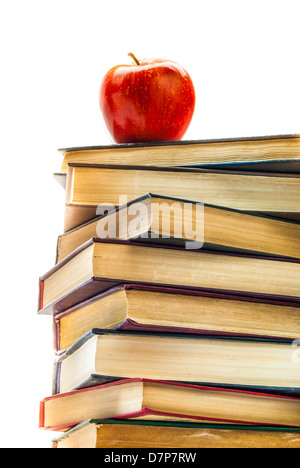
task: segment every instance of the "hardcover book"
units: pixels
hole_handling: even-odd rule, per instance
[[[196,202],[149,193],[111,212],[104,216],[100,216],[58,237],[57,252],[57,262],[62,260],[80,246],[94,237],[100,237],[101,232],[108,238],[137,240],[183,246],[189,241],[189,249],[198,248],[202,241],[204,249],[283,256],[300,259],[300,223],[264,216],[255,215],[240,211],[212,205],[200,205]]]
[[[299,215],[300,197],[300,174],[273,174],[254,172],[240,172],[204,169],[119,166],[92,166],[76,164],[68,164],[66,199],[65,232],[75,227],[95,217],[99,205],[107,209],[124,204],[119,201],[125,197],[127,203],[144,195],[146,191],[168,196],[193,200],[197,202],[245,211],[264,213],[287,218]],[[84,207],[88,208],[87,212]]]
[[[69,163],[145,165],[154,166],[199,166],[219,164],[243,164],[243,168],[254,164],[261,165],[268,164],[267,170],[271,170],[275,164],[275,171],[279,171],[282,165],[286,173],[296,164],[299,170],[300,150],[300,135],[279,135],[248,138],[239,138],[211,140],[181,141],[157,143],[146,143],[67,148],[59,150],[63,157],[61,172],[66,172]]]
[[[78,249],[58,264],[50,271],[40,278],[40,292],[39,309],[40,313],[55,315],[114,286],[130,283],[154,284],[160,286],[174,287],[261,297],[300,302],[300,260],[226,253],[202,250],[188,251],[182,247],[168,246],[158,246],[154,244],[142,244],[128,241],[99,239],[95,238]]]
[[[54,362],[53,394],[64,393],[77,389],[88,387],[123,379],[138,378],[188,383],[209,386],[227,387],[269,393],[289,393],[299,397],[300,385],[299,365],[293,358],[292,342],[276,340],[264,340],[193,335],[149,333],[126,331],[111,331],[94,329],[79,340]]]
[[[299,429],[290,429],[284,428],[244,426],[240,425],[225,426],[212,424],[151,422],[134,421],[98,420],[88,420],[53,440],[53,449],[72,448],[113,448],[117,449],[128,448],[180,448],[267,448],[300,448],[300,436]]]
[[[140,284],[132,285],[128,284],[110,289],[104,293],[91,298],[59,314],[54,317],[54,348],[58,353],[69,347],[82,336],[93,328],[126,330],[146,332],[155,331],[162,333],[179,333],[259,337],[266,338],[297,339],[300,335],[300,303],[292,302],[216,293],[176,288],[167,288]]]
[[[75,391],[46,398],[40,404],[40,428],[57,431],[64,431],[88,419],[94,418],[98,419],[115,418],[113,419],[179,420],[204,422],[231,423],[259,425],[268,425],[292,427],[300,427],[300,399],[291,397],[208,387],[142,379],[131,379]]]

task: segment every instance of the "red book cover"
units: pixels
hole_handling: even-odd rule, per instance
[[[129,383],[140,382],[144,384],[149,383],[160,384],[167,388],[180,387],[193,391],[202,392],[207,391],[221,393],[225,395],[230,394],[243,395],[253,397],[253,405],[255,405],[255,398],[260,397],[273,398],[275,407],[279,401],[292,402],[296,402],[300,404],[300,398],[289,396],[263,393],[233,389],[218,387],[212,387],[156,380],[144,379],[126,379],[93,387],[77,390],[62,394],[51,396],[46,398],[40,402],[39,427],[46,430],[59,431],[64,431],[84,421],[81,420],[76,421],[71,420],[67,423],[57,426],[45,426],[45,406],[48,401],[56,399],[62,399],[77,395],[84,393],[89,394],[92,402],[94,392],[110,387],[119,387],[121,392],[123,386]],[[147,415],[150,420],[152,416],[157,417],[165,417],[169,420],[176,418],[183,420],[188,420],[212,422],[233,424],[231,423],[259,426],[263,426],[267,423],[260,421],[251,421],[233,418],[228,412],[228,418],[220,418],[197,415],[193,414],[173,413],[165,411],[152,409],[144,406],[138,411],[125,414],[114,415],[103,419],[129,419],[142,418],[147,419]],[[276,427],[278,426],[282,427],[282,424],[272,424],[268,423],[268,425]],[[285,427],[299,427],[293,425]]]

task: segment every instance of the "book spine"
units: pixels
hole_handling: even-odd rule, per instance
[[[39,312],[43,309],[44,305],[44,282],[41,278],[39,281],[39,291],[38,308],[38,312]]]
[[[61,366],[61,362],[56,361],[54,362],[53,371],[52,392],[52,395],[56,395],[56,394],[60,393],[60,380]]]
[[[60,320],[56,320],[54,316],[53,321],[53,347],[56,352],[56,353],[60,353],[63,351],[59,348],[61,347],[60,342],[61,344],[61,333]]]
[[[43,401],[40,402],[39,415],[39,428],[41,429],[45,429],[45,402]]]
[[[62,240],[62,236],[58,236],[56,247],[56,251],[55,264],[57,265],[59,262],[59,256],[61,241]]]

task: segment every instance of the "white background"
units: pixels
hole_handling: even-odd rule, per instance
[[[300,107],[299,38],[300,1],[294,0],[226,0],[153,0],[145,1],[117,0],[111,1],[97,0],[0,0],[0,70],[1,232],[1,328],[0,445],[9,448],[49,448],[53,434],[38,430],[39,401],[51,393],[52,367],[53,359],[51,318],[37,316],[38,278],[54,265],[57,236],[62,232],[64,193],[51,174],[60,170],[61,157],[56,150],[61,147],[107,144],[111,143],[102,122],[98,102],[98,91],[103,75],[114,65],[132,62],[127,55],[131,50],[138,58],[167,58],[177,61],[187,69],[193,79],[197,95],[196,113],[185,139],[217,138],[292,133],[300,133],[299,111]]]

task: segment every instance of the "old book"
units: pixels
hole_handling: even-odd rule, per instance
[[[66,172],[69,163],[145,165],[146,166],[198,166],[202,165],[244,163],[244,165],[256,163],[268,164],[268,170],[272,169],[272,164],[276,165],[275,170],[279,171],[281,163],[289,167],[295,163],[299,166],[300,154],[300,135],[281,135],[279,136],[266,136],[261,137],[211,140],[184,141],[157,143],[147,143],[67,148],[59,150],[63,157],[61,172]]]
[[[167,288],[145,285],[133,285],[129,284],[113,288],[101,294],[91,298],[59,314],[54,317],[54,348],[58,353],[69,347],[82,336],[93,328],[128,330],[146,332],[150,331],[180,333],[261,337],[266,338],[297,339],[300,335],[300,304],[295,302],[256,299],[252,297],[213,293],[176,288]]]
[[[298,429],[294,429],[254,426],[245,426],[239,425],[225,426],[209,424],[153,422],[134,421],[98,420],[88,420],[53,440],[53,449],[74,448],[113,448],[117,449],[128,448],[140,448],[144,449],[161,448],[179,449],[186,448],[196,449],[202,448],[300,448],[300,433]],[[192,462],[194,454],[187,453],[185,462]],[[150,462],[155,462],[153,453]],[[128,454],[125,460],[129,461]]]
[[[94,206],[94,218],[100,204],[102,210],[122,205],[142,196],[147,192],[159,193],[161,195],[187,199],[206,204],[221,206],[228,208],[251,212],[267,213],[277,217],[283,215],[287,217],[299,215],[300,207],[300,174],[275,174],[184,168],[165,168],[122,166],[93,166],[74,164],[68,166],[66,199],[65,232],[91,219],[91,210]],[[87,207],[87,212],[82,208]]]
[[[291,259],[235,254],[224,252],[200,250],[189,251],[182,247],[135,243],[127,241],[94,238],[73,253],[40,278],[40,288],[39,311],[44,314],[51,314],[55,315],[114,286],[129,283],[153,284],[163,286],[221,292],[258,297],[268,297],[274,299],[295,301],[299,303],[300,275],[300,261]]]
[[[255,215],[240,211],[212,205],[203,205],[193,201],[186,200],[149,193],[111,212],[104,216],[100,216],[58,237],[57,252],[57,262],[61,261],[84,243],[94,237],[100,237],[137,240],[175,245],[188,245],[188,249],[201,248],[237,252],[266,254],[296,258],[300,259],[300,223],[264,216]]]
[[[240,389],[270,393],[292,393],[296,396],[300,395],[300,380],[299,365],[293,357],[294,350],[291,342],[276,340],[262,340],[241,338],[213,337],[197,335],[146,333],[127,331],[111,331],[94,329],[81,338],[62,355],[55,360],[53,387],[53,394],[69,392],[76,389],[99,385],[112,381],[135,378],[180,382],[209,386],[231,387]]]
[[[40,403],[40,428],[58,431],[64,431],[88,419],[105,419],[109,418],[120,419],[163,420],[172,421],[177,420],[261,425],[269,425],[291,427],[300,427],[300,398],[227,389],[191,385],[143,379],[130,379],[75,391],[46,398]]]

